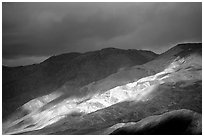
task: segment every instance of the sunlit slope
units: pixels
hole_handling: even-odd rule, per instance
[[[62,87],[60,90],[62,90],[71,96],[74,95],[81,95],[81,93],[78,93],[78,89],[94,81],[97,81],[106,77],[124,68],[133,66],[143,64],[157,57],[157,54],[149,51],[137,50],[126,50],[111,48],[107,48],[100,50],[91,52],[81,53],[70,53],[59,55],[53,56],[41,63],[27,66],[15,67],[7,67],[3,66],[2,92],[3,98],[3,117],[4,119],[11,113],[24,104],[32,99],[45,95],[49,94]]]
[[[28,114],[17,119],[4,124],[5,129],[3,130],[5,134],[13,134],[25,132],[32,134],[46,134],[50,133],[63,134],[80,134],[87,133],[91,129],[96,130],[110,126],[120,122],[137,121],[148,116],[156,114],[161,114],[168,111],[176,109],[183,109],[181,108],[189,109],[201,113],[201,92],[202,68],[201,53],[200,55],[198,48],[193,52],[182,54],[178,54],[167,66],[167,63],[163,70],[153,75],[141,78],[136,77],[125,84],[119,86],[115,85],[116,86],[107,90],[98,88],[98,91],[94,90],[91,95],[80,98],[64,98],[55,102],[51,105],[47,105],[58,97],[58,99],[65,94],[60,92],[44,96],[44,98],[48,97],[48,100],[39,98],[33,100],[23,105],[22,110],[26,110]],[[78,130],[73,132],[72,129]],[[87,127],[83,127],[86,123]],[[32,130],[38,130],[36,132]],[[194,98],[190,97],[194,96]],[[32,131],[34,132],[27,132]]]
[[[194,55],[199,58],[195,58],[201,61],[202,44],[200,43],[188,43],[184,44],[179,44],[159,56],[155,59],[149,62],[142,65],[137,65],[130,68],[127,68],[116,73],[112,74],[105,78],[101,80],[91,83],[83,88],[82,87],[83,92],[88,90],[88,92],[109,90],[109,89],[122,85],[136,81],[141,78],[148,76],[153,75],[162,71],[168,67],[176,58],[186,58],[187,56]],[[202,66],[201,62],[197,63]]]

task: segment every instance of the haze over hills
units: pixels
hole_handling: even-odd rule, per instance
[[[202,43],[185,43],[179,44],[162,54],[157,55],[150,51],[124,50],[112,48],[104,49],[99,51],[84,53],[72,53],[54,56],[39,64],[30,66],[11,68],[3,67],[3,112],[5,115],[10,114],[13,110],[18,109],[3,122],[3,130],[4,134],[202,134],[202,127],[201,118],[202,110]],[[176,128],[172,128],[173,122],[181,125]]]

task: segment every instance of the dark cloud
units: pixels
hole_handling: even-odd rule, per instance
[[[2,32],[3,30],[3,46],[2,50],[3,54],[3,63],[11,65],[14,60],[23,65],[23,60],[25,60],[25,64],[34,63],[54,54],[58,54],[66,52],[74,52],[72,51],[82,52],[99,49],[107,47],[113,47],[127,49],[131,48],[138,49],[147,49],[159,52],[163,52],[174,44],[181,42],[201,42],[202,36],[202,3],[3,3]]]

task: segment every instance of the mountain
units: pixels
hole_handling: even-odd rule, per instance
[[[136,65],[143,64],[153,59],[159,55],[152,52],[143,50],[125,50],[113,48],[107,48],[97,51],[90,52],[84,53],[69,53],[50,57],[50,58],[41,63],[27,66],[13,67],[7,67],[3,66],[3,81],[2,79],[3,87],[3,119],[7,116],[25,103],[34,98],[48,94],[62,87],[63,92],[66,92],[71,95],[76,94],[77,96],[77,89],[94,81],[102,79],[113,73],[117,72],[119,70]]]
[[[155,58],[143,64],[134,65],[117,69],[114,73],[110,74],[105,77],[88,83],[83,85],[78,88],[73,89],[72,97],[67,91],[70,91],[69,83],[66,83],[55,91],[43,96],[40,96],[31,100],[24,104],[3,123],[3,133],[6,134],[202,134],[202,86],[202,43],[186,43],[179,44]],[[145,51],[143,56],[150,52]]]

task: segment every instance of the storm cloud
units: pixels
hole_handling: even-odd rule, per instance
[[[12,66],[19,65],[25,65],[39,62],[50,56],[68,52],[83,52],[101,49],[108,47],[113,47],[125,49],[145,49],[160,53],[168,49],[178,43],[185,42],[201,42],[202,38],[202,3],[131,3],[60,3],[2,3],[2,42],[3,64]]]

